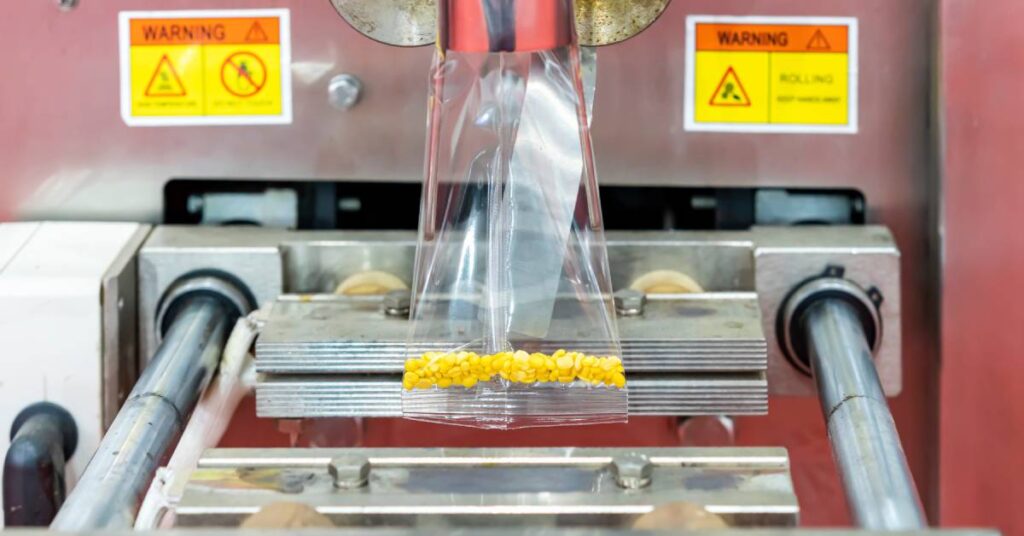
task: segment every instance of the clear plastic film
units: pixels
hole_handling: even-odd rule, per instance
[[[411,322],[403,383],[403,413],[408,418],[490,428],[623,422],[627,419],[628,394],[615,321],[607,257],[580,74],[579,50],[573,45],[533,52],[439,52],[433,71],[426,172],[415,272]]]

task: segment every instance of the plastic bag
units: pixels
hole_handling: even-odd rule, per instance
[[[628,394],[615,321],[605,242],[581,81],[578,48],[568,46],[540,52],[439,52],[433,72],[425,185],[421,214],[406,368],[403,378],[403,415],[408,418],[490,428],[623,422],[627,419]]]

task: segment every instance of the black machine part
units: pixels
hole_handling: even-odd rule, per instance
[[[71,414],[58,405],[47,402],[38,402],[27,407],[16,417],[11,430],[11,443],[4,461],[3,478],[3,501],[5,526],[48,526],[63,503],[66,496],[65,468],[77,445],[77,428]]]

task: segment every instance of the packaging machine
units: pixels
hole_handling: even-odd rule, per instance
[[[81,34],[90,22],[120,34],[121,50],[88,50],[120,55],[121,78],[70,99],[72,108],[108,89],[106,105],[69,117],[67,127],[82,135],[92,124],[108,135],[101,148],[86,136],[61,165],[18,158],[6,170],[14,184],[0,216],[28,221],[0,224],[0,344],[11,349],[0,388],[0,424],[11,428],[3,486],[5,524],[70,532],[192,529],[216,534],[262,528],[326,527],[380,533],[612,533],[717,529],[723,534],[802,533],[801,521],[837,522],[813,512],[848,508],[855,535],[884,531],[931,532],[919,489],[928,490],[923,435],[910,433],[909,464],[888,397],[919,396],[931,365],[921,358],[934,343],[923,300],[930,287],[929,191],[920,177],[925,150],[887,122],[886,111],[901,108],[906,123],[924,122],[924,112],[904,106],[927,82],[926,44],[910,41],[886,58],[896,74],[889,78],[862,66],[883,60],[878,33],[904,35],[927,24],[911,16],[922,1],[871,9],[848,1],[829,14],[800,2],[768,8],[755,2],[575,2],[575,32],[582,46],[582,79],[603,195],[612,299],[628,383],[629,424],[598,425],[599,438],[566,427],[505,433],[402,422],[403,361],[428,349],[408,343],[417,236],[404,217],[417,208],[423,106],[429,61],[424,45],[506,47],[472,25],[495,22],[463,9],[472,1],[338,0],[316,4],[170,1],[157,12],[134,1],[101,6],[84,0],[49,14]],[[720,108],[753,106],[759,91],[732,48],[751,44],[782,54],[827,54],[846,83],[842,117],[829,119],[833,96],[795,95],[812,110],[810,118],[726,116]],[[209,59],[220,47],[243,46],[227,52],[212,80],[228,91],[192,111],[186,47]],[[731,62],[713,81],[709,101],[693,99],[705,80],[695,62]],[[842,489],[806,464],[827,447]],[[714,50],[697,36],[701,23],[737,33]],[[176,34],[146,34],[142,26],[166,20],[186,20]],[[542,13],[530,24],[542,28],[560,2],[522,1]],[[800,51],[775,37],[763,43],[744,31],[799,35]],[[297,441],[311,427],[332,431],[329,439]],[[37,172],[51,178],[46,188],[28,188]],[[154,71],[135,86],[139,64]],[[482,14],[502,2],[482,1]],[[904,419],[920,417],[909,403]]]

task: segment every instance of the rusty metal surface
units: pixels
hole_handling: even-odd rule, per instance
[[[1020,333],[1024,312],[1019,299],[1024,293],[1024,236],[1019,232],[1024,188],[1020,170],[1024,167],[1024,108],[1018,92],[1003,92],[1003,88],[1024,88],[1024,38],[1017,27],[1024,16],[1024,4],[1016,0],[990,0],[983,8],[969,0],[943,0],[941,14],[941,80],[944,145],[943,159],[945,256],[942,294],[941,453],[940,471],[941,483],[940,522],[948,527],[979,523],[999,528],[1005,534],[1024,534],[1024,513],[1019,504],[1024,492],[1020,457],[1024,444],[1024,405],[1019,401],[1023,379],[1024,338]]]
[[[670,0],[578,0],[574,3],[576,12],[576,28],[581,43],[590,46],[597,46],[613,44],[626,40],[642,32],[657,20],[668,6]]]
[[[405,47],[429,45],[435,43],[437,27],[437,0],[331,0],[332,4],[341,16],[354,28],[363,34],[382,43]],[[664,11],[670,0],[578,0],[574,3],[576,18],[576,28],[580,43],[587,46],[598,46],[618,43],[636,35],[652,24]]]

